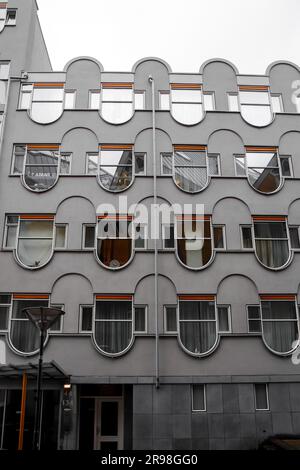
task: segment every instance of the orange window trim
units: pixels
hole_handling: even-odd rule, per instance
[[[270,86],[262,85],[239,85],[239,90],[242,91],[268,91],[269,87]]]
[[[174,145],[174,151],[204,151],[206,150],[206,146],[204,145]]]
[[[6,9],[7,7],[7,3],[5,2],[1,2],[0,5],[0,9]]]
[[[194,89],[201,89],[202,87],[202,85],[201,84],[191,83],[171,83],[171,89],[187,89],[185,90]]]
[[[133,83],[129,82],[103,82],[102,84],[102,88],[121,88],[132,89],[133,87]]]
[[[277,152],[278,148],[279,147],[271,147],[273,146],[267,147],[249,146],[245,146],[246,152],[253,152],[257,153],[262,152],[260,153],[271,152]]]
[[[131,300],[133,299],[133,295],[129,294],[123,294],[121,295],[96,295],[96,300]]]
[[[280,300],[295,301],[296,297],[296,295],[292,294],[261,294],[259,298],[263,301]]]
[[[44,82],[37,82],[33,84],[34,86],[34,88],[62,88],[64,87],[64,83]]]
[[[59,145],[57,144],[28,144],[27,147],[28,150],[59,150]]]
[[[133,220],[133,216],[131,215],[118,215],[120,214],[113,215],[107,214],[109,215],[98,215],[97,217],[98,219],[113,220]]]
[[[272,221],[278,221],[285,222],[286,220],[286,216],[254,216],[252,217],[254,222],[259,221],[263,221],[261,222],[267,221],[265,222]]]
[[[38,214],[21,214],[20,217],[21,220],[24,219],[44,220],[54,220],[55,216],[54,215]]]
[[[210,215],[197,216],[195,215],[176,215],[176,219],[179,221],[194,220],[199,220],[210,221],[211,217]]]
[[[49,295],[47,294],[13,294],[13,299],[15,300],[20,299],[34,299],[32,300],[38,299],[43,300],[47,300],[49,299]]]
[[[215,300],[215,296],[213,295],[209,295],[205,294],[201,295],[191,295],[182,294],[178,295],[178,297],[179,300],[196,300],[209,301],[213,301]]]
[[[132,150],[133,146],[133,144],[104,144],[100,145],[101,150]]]

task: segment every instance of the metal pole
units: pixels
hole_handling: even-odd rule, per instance
[[[26,400],[27,384],[27,376],[25,372],[23,374],[22,383],[22,387],[21,408],[20,420],[19,431],[18,450],[23,450],[24,427],[25,421]]]
[[[35,412],[34,426],[33,443],[33,450],[39,450],[40,444],[40,438],[41,404],[41,396],[42,374],[43,360],[44,338],[44,332],[42,328],[40,331],[40,348],[38,368],[37,385],[36,405]]]
[[[154,212],[154,227],[153,231],[154,235],[154,292],[155,314],[155,368],[156,384],[156,388],[159,388],[159,332],[158,309],[158,252],[157,239],[158,231],[157,208],[157,175],[156,152],[156,132],[155,99],[155,82],[152,76],[150,74],[149,79],[151,84],[152,98],[152,137],[153,159],[153,190]]]

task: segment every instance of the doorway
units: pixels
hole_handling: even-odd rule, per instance
[[[109,397],[100,397],[95,399],[95,410],[94,433],[94,450],[122,450],[124,447],[123,431],[124,427],[124,416],[123,397]]]

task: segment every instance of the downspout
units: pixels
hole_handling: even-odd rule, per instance
[[[157,180],[156,167],[157,169],[156,160],[156,126],[155,103],[155,82],[152,76],[150,74],[149,79],[150,84],[151,82],[152,100],[152,142],[153,174],[153,190],[154,214],[153,227],[152,233],[154,233],[154,293],[155,315],[155,384],[158,389],[160,385],[159,380],[160,380],[159,373],[159,336],[158,301],[158,245],[157,240],[158,229],[157,224],[158,224],[157,215]]]

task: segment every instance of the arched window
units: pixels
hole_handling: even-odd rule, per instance
[[[54,186],[58,179],[60,163],[59,145],[27,145],[24,162],[23,177],[23,184],[29,189],[36,192],[46,191]]]
[[[110,355],[118,355],[127,351],[133,342],[133,302],[132,295],[96,295],[96,304],[94,324],[93,335],[94,341],[98,349],[105,354]]]
[[[180,261],[187,267],[193,269],[200,269],[206,266],[212,260],[213,254],[212,235],[211,220],[210,216],[205,216],[185,215],[183,216],[178,216],[176,223],[176,254]]]
[[[282,268],[286,266],[290,260],[292,253],[290,249],[289,234],[286,218],[281,216],[253,216],[253,224],[255,247],[255,252],[258,259],[263,265],[269,268],[276,269]]]
[[[26,295],[22,294],[14,294],[13,297],[9,333],[9,340],[13,348],[18,352],[28,355],[37,353],[39,349],[39,344],[40,336],[38,328],[31,322],[22,310],[26,308],[41,306],[48,307],[49,305],[49,295],[40,295],[30,294]],[[45,341],[47,340],[47,335]]]
[[[281,174],[281,170],[278,155],[278,149],[275,147],[260,147],[246,146],[246,152],[247,168],[248,180],[251,186],[258,191],[265,194],[270,194],[276,192],[281,187],[283,180]]]
[[[114,124],[120,124],[128,121],[133,115],[134,110],[133,97],[133,84],[124,82],[122,83],[102,83],[101,104],[101,116],[107,121]]]
[[[34,83],[33,88],[31,103],[30,113],[30,117],[35,121],[39,123],[44,124],[50,123],[56,121],[61,115],[63,111],[64,93],[64,83]]]
[[[212,295],[179,295],[179,340],[183,348],[188,352],[195,356],[200,356],[208,354],[215,348],[218,342],[217,325],[215,297]]]
[[[202,190],[208,185],[208,174],[207,151],[206,146],[198,145],[174,145],[173,164],[173,176],[175,184],[181,189],[187,192],[194,193]]]
[[[271,101],[269,92],[269,88],[270,87],[265,86],[239,85],[239,95],[240,107],[241,113],[243,117],[247,122],[256,126],[265,126],[271,123],[273,119],[273,113],[271,107]]]
[[[117,214],[118,215],[106,215],[98,216],[97,231],[97,237],[96,256],[100,263],[107,268],[116,269],[126,266],[132,258],[133,254],[133,249],[132,230],[131,225],[133,216]]]
[[[16,257],[19,262],[23,266],[33,269],[39,268],[45,265],[52,257],[54,246],[54,216],[50,215],[21,215],[19,218],[19,222],[16,252]]]
[[[101,145],[100,152],[100,161],[98,175],[98,179],[99,183],[103,188],[112,192],[117,192],[125,190],[132,184],[134,172],[133,149],[133,145],[129,144],[116,144],[112,145]]]
[[[299,342],[299,318],[298,309],[295,295],[261,295],[262,334],[264,343],[273,352],[284,355],[291,353],[298,347],[299,343],[295,345],[294,341]]]
[[[175,83],[171,83],[171,113],[175,120],[183,124],[190,125],[196,124],[202,120],[204,115],[202,99],[201,86],[200,84],[193,84]]]

